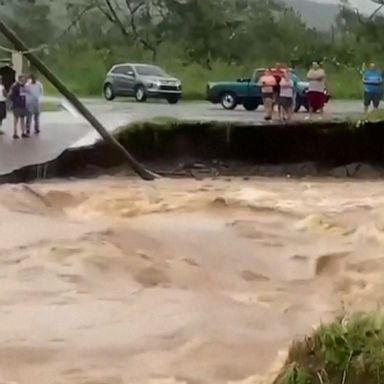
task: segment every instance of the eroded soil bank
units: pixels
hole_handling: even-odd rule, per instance
[[[384,183],[363,181],[339,182],[329,180],[309,181],[254,178],[246,181],[236,178],[229,180],[160,180],[148,183],[125,177],[104,177],[99,179],[76,181],[53,181],[25,186],[5,185],[0,187],[1,280],[0,381],[7,382],[52,384],[117,383],[256,383],[260,377],[267,383],[272,368],[276,368],[279,352],[286,350],[293,338],[303,336],[315,325],[333,318],[342,311],[375,310],[384,298]]]
[[[369,178],[376,178],[384,175],[384,128],[382,123],[372,123],[360,124],[348,122],[299,122],[289,125],[257,125],[229,123],[166,122],[158,123],[150,121],[123,128],[117,136],[121,143],[140,161],[157,171],[168,175],[185,176],[193,175],[192,169],[203,169],[202,174],[258,176],[323,176]],[[122,160],[113,148],[102,142],[91,147],[67,150],[57,159],[49,163],[37,166],[33,165],[17,171],[10,175],[4,175],[1,180],[7,182],[16,182],[32,180],[37,178],[64,177],[79,175],[95,175],[104,173],[106,169],[119,167],[123,164]]]

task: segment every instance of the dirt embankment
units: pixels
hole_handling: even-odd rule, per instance
[[[361,126],[351,122],[297,122],[286,125],[258,125],[233,123],[206,122],[166,122],[161,124],[149,121],[123,128],[117,136],[120,142],[140,161],[162,174],[177,176],[191,176],[200,177],[217,175],[272,176],[305,176],[353,178],[378,178],[384,176],[384,160],[382,146],[384,139],[384,130],[380,122],[371,122]],[[47,164],[30,166],[1,177],[2,182],[23,182],[42,178],[83,176],[92,177],[109,172],[111,168],[127,167],[120,155],[110,146],[102,142],[88,148],[79,148],[66,151],[57,159]]]

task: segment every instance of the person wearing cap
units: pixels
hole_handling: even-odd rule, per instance
[[[365,113],[367,113],[370,105],[372,104],[374,109],[377,110],[379,106],[382,97],[383,89],[383,79],[382,72],[378,69],[376,67],[375,63],[371,63],[368,69],[364,71],[363,77],[364,93],[364,109]]]

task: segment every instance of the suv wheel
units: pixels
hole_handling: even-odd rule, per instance
[[[169,96],[166,98],[168,103],[171,104],[177,104],[179,101],[180,97],[177,95],[173,95],[175,96]]]
[[[237,105],[237,102],[235,94],[231,92],[225,92],[221,95],[220,102],[221,104],[224,109],[231,110],[235,109]]]
[[[138,86],[135,91],[135,95],[136,101],[141,102],[145,102],[147,98],[146,91],[145,93],[145,88],[142,86]]]
[[[104,96],[106,100],[111,101],[115,98],[115,96],[113,88],[111,84],[106,84],[104,88]]]

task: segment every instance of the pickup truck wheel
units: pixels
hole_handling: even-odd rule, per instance
[[[103,93],[106,100],[111,101],[115,98],[115,94],[113,88],[111,84],[106,84],[104,87]]]
[[[244,108],[248,111],[254,111],[258,108],[259,104],[257,101],[252,101],[248,102],[244,102],[243,107],[244,105]]]
[[[301,107],[308,103],[306,103],[304,97],[306,96],[302,97],[301,95],[297,95],[296,98],[294,108],[294,112],[296,113],[300,111]]]
[[[228,110],[232,110],[236,108],[237,104],[237,102],[235,94],[231,92],[225,92],[221,95],[220,100],[221,104],[224,109]]]
[[[308,101],[309,100],[305,99],[301,102],[301,107],[305,107],[303,108],[308,112],[309,110],[309,106]]]
[[[146,91],[145,93],[145,88],[142,86],[138,86],[135,90],[135,98],[137,102],[145,102],[147,98]]]

